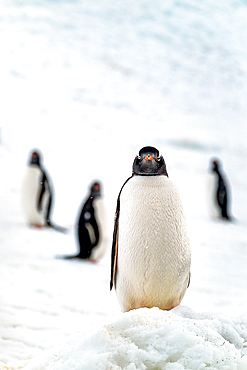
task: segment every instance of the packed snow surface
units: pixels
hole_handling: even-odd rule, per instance
[[[187,0],[182,1],[50,0],[2,0],[0,6],[1,47],[0,70],[0,171],[1,175],[0,190],[0,369],[109,370],[182,370],[217,369],[247,370],[247,212],[247,123],[247,6],[244,0],[207,1]],[[114,292],[109,292],[111,242],[116,201],[121,186],[131,174],[132,163],[139,150],[146,145],[156,146],[165,159],[169,176],[179,189],[187,218],[192,251],[191,282],[180,307],[168,312],[145,308],[122,314]],[[20,191],[29,152],[33,148],[41,149],[44,157],[44,164],[52,180],[55,192],[55,203],[52,215],[54,222],[69,229],[67,235],[48,229],[37,230],[27,227],[20,209]],[[107,212],[108,251],[98,264],[74,260],[68,261],[58,257],[76,252],[75,224],[80,207],[90,184],[94,179],[102,181]],[[207,185],[209,162],[212,157],[220,157],[230,188],[233,222],[224,222],[210,217]]]
[[[229,319],[220,315],[213,317],[208,314],[197,314],[185,307],[180,307],[169,312],[160,310],[156,308],[149,309],[145,308],[131,311],[121,316],[116,320],[103,326],[103,327],[89,335],[79,333],[73,336],[64,344],[57,349],[50,351],[42,358],[33,360],[25,369],[42,370],[60,370],[73,369],[78,370],[95,369],[126,369],[130,370],[139,369],[175,369],[180,370],[187,369],[198,370],[207,368],[214,369],[236,369],[236,365],[240,369],[243,364],[247,365],[247,356],[240,358],[247,350],[244,346],[247,338],[247,321],[243,322],[238,319]]]

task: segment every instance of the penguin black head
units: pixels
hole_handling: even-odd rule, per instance
[[[98,182],[96,182],[92,184],[90,192],[90,196],[95,197],[93,198],[101,197],[101,184]]]
[[[219,170],[221,166],[221,164],[219,160],[217,159],[212,159],[211,162],[211,171],[214,172],[219,172]]]
[[[159,156],[159,152],[156,148],[149,146],[145,147],[144,147],[139,151],[139,155],[135,157],[135,159],[133,165],[133,175],[153,176],[158,175],[164,175],[168,177],[168,172],[167,174],[166,165],[163,156]]]
[[[41,160],[41,154],[36,150],[31,153],[31,157],[29,163],[31,165],[38,165],[39,167]]]

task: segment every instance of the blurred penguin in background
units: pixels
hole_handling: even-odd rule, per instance
[[[53,224],[51,221],[51,213],[53,202],[54,197],[51,180],[49,179],[47,174],[43,166],[43,159],[40,151],[36,150],[31,152],[31,155],[28,160],[27,169],[23,181],[21,191],[21,199],[22,209],[28,225],[39,228],[46,227],[52,227],[59,231],[64,232],[66,229]]]
[[[105,254],[107,245],[106,240],[106,215],[104,202],[102,194],[102,188],[101,183],[97,181],[93,183],[90,187],[89,194],[86,199],[79,214],[79,217],[77,223],[76,232],[77,232],[76,236],[79,246],[79,254],[72,256],[66,256],[63,258],[68,259],[77,258],[82,259],[89,260],[93,262],[98,262]]]
[[[210,205],[212,216],[215,218],[220,218],[227,221],[231,221],[231,217],[229,213],[230,194],[229,190],[229,186],[224,176],[222,169],[221,162],[215,158],[210,160],[210,174],[211,172],[210,181]]]

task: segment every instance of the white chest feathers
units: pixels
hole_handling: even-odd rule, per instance
[[[208,178],[207,188],[208,196],[208,201],[209,211],[212,218],[218,218],[220,215],[220,208],[217,201],[217,195],[218,181],[218,177],[216,173],[214,171],[213,173],[209,173]]]
[[[122,310],[127,311],[135,308],[156,306],[162,309],[170,309],[178,305],[183,297],[188,286],[190,271],[190,249],[184,212],[178,191],[170,179],[165,176],[134,176],[125,185],[120,196],[120,210],[118,236],[118,260],[116,284],[116,291]]]
[[[21,207],[27,222],[30,225],[45,225],[45,215],[47,208],[47,204],[49,195],[46,189],[42,199],[41,208],[42,209],[38,210],[38,203],[41,190],[42,171],[40,170],[38,166],[28,166],[22,183],[21,192]]]
[[[102,198],[96,198],[94,201],[94,208],[95,216],[99,231],[99,241],[96,247],[93,248],[92,253],[90,257],[91,260],[100,260],[104,255],[106,251],[107,247],[107,218],[104,199]]]

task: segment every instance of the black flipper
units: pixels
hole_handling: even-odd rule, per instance
[[[99,242],[100,235],[99,234],[99,229],[96,218],[93,205],[94,200],[94,196],[90,194],[83,207],[80,215],[77,227],[78,236],[78,240],[80,249],[79,256],[84,259],[89,259],[91,255],[93,248],[97,246]]]
[[[212,163],[212,171],[216,173],[218,177],[218,186],[216,194],[216,201],[220,209],[221,215],[222,218],[229,221],[233,221],[229,215],[228,210],[228,194],[227,185],[225,182],[220,170],[220,164],[218,160],[213,160]]]
[[[125,185],[133,176],[133,175],[127,179],[123,185],[119,193],[117,200],[117,205],[115,214],[114,225],[113,238],[111,256],[111,275],[110,286],[110,290],[112,290],[113,286],[113,284],[116,284],[117,263],[118,247],[118,228],[119,224],[120,208],[120,197],[122,190]]]
[[[118,241],[118,226],[119,222],[120,206],[120,201],[119,197],[118,197],[114,223],[114,227],[113,238],[111,256],[111,275],[110,286],[110,290],[112,290],[113,286],[114,282],[115,283],[117,267],[117,261]]]
[[[222,177],[220,175],[219,180],[217,195],[217,200],[219,205],[221,209],[221,213],[223,218],[230,219],[230,218],[227,211],[227,198],[228,200],[226,187],[225,185]]]
[[[187,289],[189,287],[191,278],[191,272],[189,272],[189,275]]]
[[[38,211],[41,211],[42,209],[42,203],[43,197],[46,189],[46,185],[49,189],[49,184],[47,178],[47,177],[43,169],[40,167],[41,172],[42,170],[42,178],[40,182],[41,188],[37,206]]]
[[[42,207],[42,200],[46,190],[47,191],[49,192],[49,196],[45,217],[47,227],[48,226],[59,232],[66,233],[68,230],[64,227],[59,226],[55,224],[51,221],[50,216],[51,211],[53,202],[53,194],[51,186],[48,180],[48,178],[44,170],[41,166],[39,166],[41,171],[42,171],[41,188],[40,195],[38,200],[38,204],[37,206],[39,211],[41,211]]]

